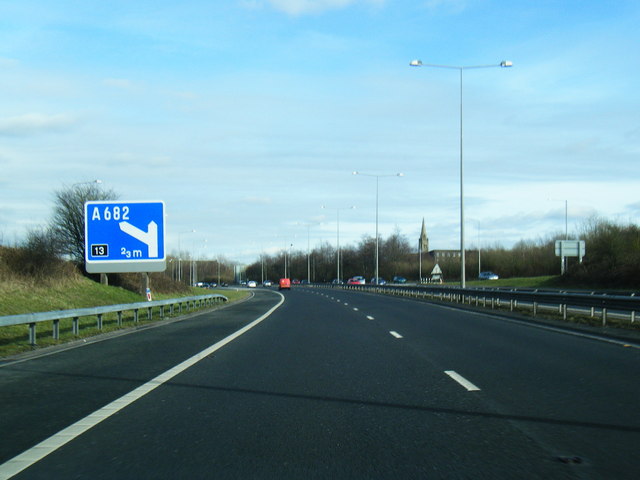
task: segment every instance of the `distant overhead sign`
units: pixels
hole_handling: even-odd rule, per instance
[[[90,273],[153,272],[164,271],[166,267],[165,242],[164,202],[160,201],[147,202],[143,201],[91,201],[85,203],[85,252],[86,270]]]

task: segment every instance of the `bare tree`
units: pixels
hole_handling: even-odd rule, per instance
[[[85,230],[84,205],[86,201],[116,200],[119,196],[112,190],[103,190],[100,184],[96,182],[90,183],[78,183],[55,192],[55,198],[54,211],[50,226],[61,254],[68,254],[77,264],[83,264],[85,257]]]

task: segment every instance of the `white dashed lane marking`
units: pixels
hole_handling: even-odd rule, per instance
[[[480,388],[475,385],[454,371],[450,370],[443,372],[446,374],[469,391],[480,391]]]

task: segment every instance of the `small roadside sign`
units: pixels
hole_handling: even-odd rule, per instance
[[[436,264],[433,269],[431,273],[430,283],[442,283],[443,281],[443,273],[439,264]]]
[[[164,201],[90,201],[85,203],[85,261],[87,273],[156,272],[166,270],[165,242]]]

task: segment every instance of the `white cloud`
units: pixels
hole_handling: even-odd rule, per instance
[[[359,3],[363,3],[375,5],[382,5],[385,0],[266,0],[269,5],[278,10],[294,16],[301,15],[322,13],[329,10],[341,9]],[[246,6],[255,8],[260,4],[255,1],[245,1],[242,3]]]
[[[48,115],[39,113],[31,113],[22,115],[0,119],[0,136],[21,136],[52,132],[57,132],[65,130],[72,126],[76,121],[72,116],[65,114]]]

